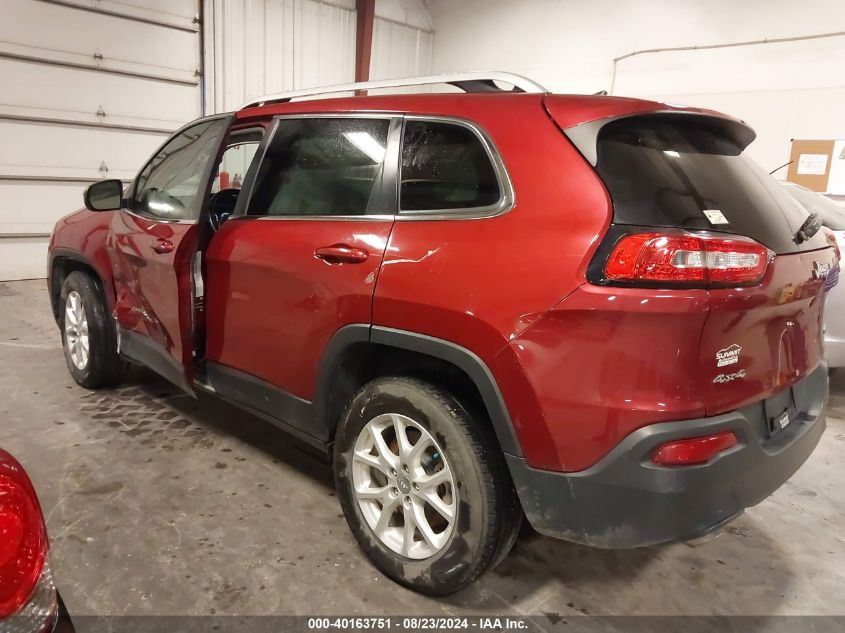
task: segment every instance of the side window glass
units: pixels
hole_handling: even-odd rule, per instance
[[[383,172],[389,125],[389,119],[315,118],[280,119],[259,168],[246,215],[289,216],[360,215],[366,214],[370,199]]]
[[[202,204],[199,194],[202,179],[210,162],[216,158],[220,143],[229,123],[228,119],[218,119],[194,125],[171,140],[158,152],[139,175],[132,204],[133,210],[143,215],[165,220],[193,220],[197,218]]]
[[[493,206],[501,200],[501,189],[489,155],[481,141],[473,131],[461,125],[443,122],[407,120],[403,136],[401,173],[400,206],[401,211],[419,211],[465,209]]]
[[[213,194],[226,189],[241,189],[245,175],[255,156],[259,146],[263,132],[257,130],[246,134],[233,135],[231,143],[224,152],[212,183],[210,193]]]

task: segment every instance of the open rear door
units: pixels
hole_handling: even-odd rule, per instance
[[[197,251],[200,218],[212,174],[232,119],[231,114],[199,120],[177,131],[156,153],[142,170],[128,192],[123,208],[113,216],[110,228],[109,245],[116,295],[115,309],[121,352],[130,358],[149,367],[191,394],[195,295],[193,265]]]

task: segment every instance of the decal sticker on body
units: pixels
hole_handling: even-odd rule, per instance
[[[719,350],[716,354],[717,367],[721,367],[738,363],[740,354],[742,349],[738,344],[733,344],[723,349]]]

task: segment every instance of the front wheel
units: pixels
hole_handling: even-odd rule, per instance
[[[413,378],[392,377],[375,380],[364,387],[351,402],[340,423],[335,444],[334,468],[339,497],[347,520],[362,549],[381,571],[404,586],[427,594],[446,595],[467,586],[508,552],[516,537],[522,516],[502,454],[484,421],[473,419],[447,391]]]
[[[76,382],[82,386],[90,389],[117,384],[124,377],[125,365],[119,358],[115,325],[108,316],[101,294],[93,278],[82,271],[74,271],[68,275],[62,287],[60,302],[60,324],[65,358],[69,371]]]

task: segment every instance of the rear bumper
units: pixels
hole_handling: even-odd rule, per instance
[[[827,336],[825,340],[825,356],[830,368],[840,368],[845,367],[845,340],[834,338]]]
[[[828,293],[825,305],[825,356],[831,368],[845,367],[845,284],[844,279]]]
[[[602,548],[630,548],[693,539],[712,531],[767,497],[784,483],[806,460],[817,445],[825,427],[824,409],[828,391],[827,365],[823,363],[792,389],[796,415],[786,428],[770,437],[763,401],[726,414],[711,417],[650,425],[633,432],[598,463],[584,471],[565,473],[532,469],[521,458],[507,455],[508,463],[527,518],[537,531],[550,536]],[[718,455],[707,464],[677,468],[659,467],[650,461],[655,448],[670,440],[707,435],[722,431],[734,431],[740,445]]]

